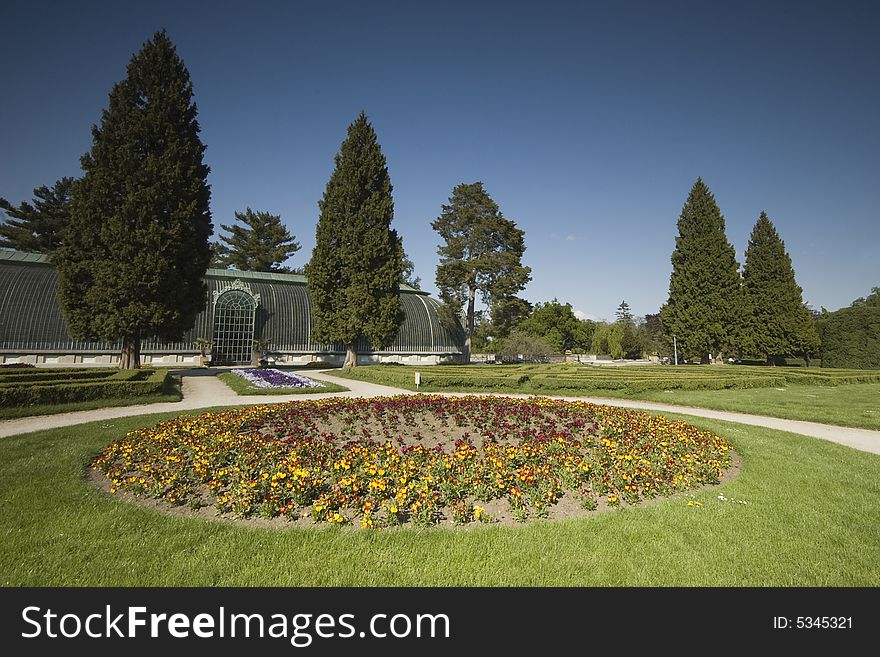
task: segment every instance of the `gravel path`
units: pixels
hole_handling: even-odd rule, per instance
[[[110,408],[0,421],[0,437],[102,420],[156,413],[190,410],[215,406],[262,404],[343,396],[372,397],[414,393],[406,390],[348,379],[337,378],[324,372],[308,372],[307,376],[345,386],[350,392],[323,393],[291,395],[239,396],[214,376],[204,370],[183,371],[183,401]],[[570,401],[583,401],[611,406],[684,414],[769,428],[801,434],[841,444],[863,451],[880,454],[880,431],[845,427],[802,421],[641,401],[584,397],[556,397]],[[454,396],[463,396],[472,393],[439,393]],[[504,396],[525,398],[530,395],[508,394]]]

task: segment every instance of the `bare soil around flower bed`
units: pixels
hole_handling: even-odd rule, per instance
[[[555,520],[601,512],[614,507],[637,506],[726,482],[738,472],[739,458],[723,438],[683,423],[628,410],[540,398],[518,399],[492,397],[453,398],[421,395],[368,399],[337,399],[240,409],[175,420],[134,432],[113,444],[96,460],[94,479],[105,491],[163,510],[209,518],[230,518],[260,525],[285,526],[322,523],[379,527],[496,524],[506,525],[537,519]]]

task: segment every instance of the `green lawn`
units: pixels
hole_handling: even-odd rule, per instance
[[[347,372],[337,371],[334,375],[415,390],[414,375],[418,370],[422,377],[421,391],[509,392],[530,394],[635,399],[714,409],[880,430],[880,383],[847,383],[853,380],[880,379],[880,371],[720,366],[656,367],[627,367],[623,368],[565,365],[494,366],[472,365],[430,368],[361,366]],[[768,378],[772,385],[757,387],[732,387],[720,389],[699,389],[698,386],[724,385],[743,386]],[[801,383],[805,378],[823,383],[808,385]]]
[[[172,416],[167,414],[100,422],[2,439],[0,447],[0,585],[201,585],[264,585],[279,586],[374,585],[577,586],[581,585],[880,586],[880,457],[795,434],[692,418],[692,422],[728,437],[743,458],[743,470],[736,481],[695,494],[702,506],[687,506],[687,497],[667,500],[648,507],[615,511],[590,517],[505,528],[490,526],[458,531],[440,528],[370,531],[347,528],[270,529],[167,515],[107,496],[84,480],[90,463],[106,444],[129,429]]]
[[[314,379],[322,384],[322,388],[297,387],[275,388],[259,388],[240,376],[236,375],[231,372],[224,372],[216,376],[235,392],[240,395],[277,395],[310,394],[329,392],[340,392],[350,390],[343,386],[321,380]],[[308,376],[308,374],[303,374],[303,376]]]
[[[638,395],[639,399],[682,405],[755,414],[797,420],[805,420],[837,425],[880,430],[880,384],[854,384],[835,386],[801,386],[793,385],[782,388],[769,388],[738,390],[675,390],[668,392],[645,392]]]

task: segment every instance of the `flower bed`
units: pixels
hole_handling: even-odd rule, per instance
[[[93,465],[109,479],[111,492],[122,491],[195,507],[213,504],[219,512],[242,516],[310,518],[314,521],[377,527],[414,523],[425,527],[448,519],[457,524],[488,520],[502,511],[521,521],[529,517],[546,517],[560,500],[576,500],[583,509],[630,504],[717,482],[731,463],[730,446],[724,439],[681,422],[622,409],[539,398],[447,397],[420,395],[373,399],[331,399],[246,408],[177,419],[132,432],[109,446]]]
[[[232,370],[231,373],[244,379],[253,385],[260,388],[324,388],[324,384],[309,378],[280,370],[267,368],[241,369]]]

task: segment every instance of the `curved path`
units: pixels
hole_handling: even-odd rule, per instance
[[[346,396],[359,397],[373,397],[403,394],[420,394],[407,390],[349,379],[338,378],[321,371],[307,373],[311,377],[349,387],[349,392],[285,395],[239,396],[215,376],[213,371],[192,370],[183,372],[183,401],[108,408],[0,421],[0,437],[79,424],[88,422],[156,413],[191,410],[217,406],[264,404],[300,400]],[[553,397],[569,401],[582,401],[611,406],[683,414],[769,428],[801,434],[841,444],[863,451],[880,454],[880,431],[862,429],[739,413],[642,401],[585,397]],[[430,393],[457,396],[483,393]],[[503,394],[502,396],[525,398],[533,395]]]

